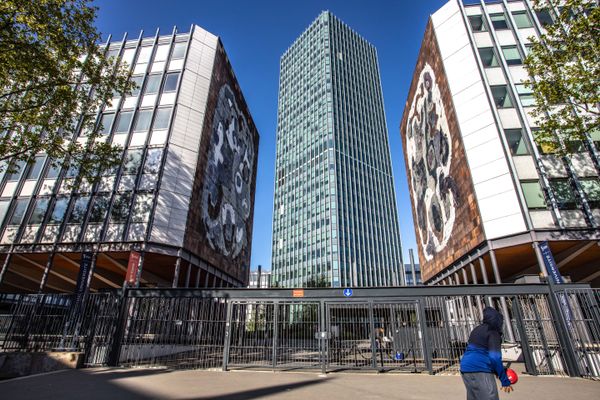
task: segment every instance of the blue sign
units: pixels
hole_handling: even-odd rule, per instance
[[[344,296],[347,297],[351,297],[353,294],[353,290],[350,288],[345,288],[343,291]]]
[[[404,353],[399,351],[398,350],[395,354],[395,360],[399,361],[404,360]]]
[[[547,241],[539,242],[539,246],[546,269],[550,279],[552,279],[552,282],[556,284],[563,284],[564,282],[563,278],[559,271]]]

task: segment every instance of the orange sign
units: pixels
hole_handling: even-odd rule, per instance
[[[139,267],[140,253],[131,250],[129,257],[128,266],[126,276],[126,282],[129,284],[135,284]]]
[[[294,289],[292,292],[292,296],[295,297],[304,297],[304,290],[302,289]]]

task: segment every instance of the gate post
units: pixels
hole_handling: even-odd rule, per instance
[[[369,301],[368,315],[370,324],[370,330],[371,334],[370,335],[372,363],[372,368],[377,368],[377,344],[375,334],[376,334],[375,329],[374,319],[373,306],[373,302]]]
[[[524,325],[524,321],[520,303],[519,298],[515,296],[512,301],[513,315],[515,316],[517,324],[517,329],[519,334],[521,346],[522,351],[526,369],[526,372],[531,375],[537,376],[538,374],[534,359],[531,352],[531,348],[529,342]]]
[[[227,311],[225,327],[225,333],[223,354],[222,371],[227,371],[228,362],[229,358],[229,352],[230,348],[231,334],[232,310],[233,304],[229,299],[227,302]]]
[[[279,306],[279,302],[275,301],[273,304],[274,310],[273,327],[272,350],[272,367],[274,371],[277,364],[277,352],[278,332],[278,328]]]
[[[430,375],[434,375],[430,346],[430,342],[429,333],[427,329],[426,315],[423,302],[424,298],[419,298],[417,301],[418,321],[419,325],[419,329],[421,333],[421,337],[424,360],[426,369],[427,369]]]
[[[325,301],[321,300],[319,304],[319,321],[320,327],[319,332],[325,332],[325,337],[321,337],[319,340],[321,363],[321,372],[324,376],[327,372],[328,348],[330,334],[330,329],[328,317],[328,313],[326,308]]]
[[[567,371],[570,377],[580,377],[581,375],[579,368],[575,351],[572,345],[569,331],[563,314],[557,300],[554,284],[549,281],[548,287],[549,291],[548,295],[551,312],[556,322],[555,326],[558,336],[559,342],[561,346],[561,350],[564,355],[564,359],[567,367]]]
[[[119,364],[120,354],[122,341],[124,333],[126,322],[128,318],[127,312],[128,308],[129,289],[124,288],[121,300],[120,308],[118,314],[115,331],[111,348],[108,355],[107,365],[113,367],[117,367]]]

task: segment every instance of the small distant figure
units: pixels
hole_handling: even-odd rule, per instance
[[[502,390],[508,393],[514,390],[503,366],[501,352],[503,317],[498,311],[491,307],[486,307],[483,311],[483,323],[475,328],[471,332],[466,350],[461,360],[460,369],[467,392],[467,400],[499,400],[494,374],[498,377],[502,386]]]

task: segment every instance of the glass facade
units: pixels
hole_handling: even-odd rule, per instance
[[[401,249],[385,118],[376,51],[374,47],[329,12],[323,12],[292,45],[281,58],[278,115],[272,266],[273,281],[284,287],[304,286],[310,280],[323,279],[332,287],[353,286],[380,286],[402,284]]]

